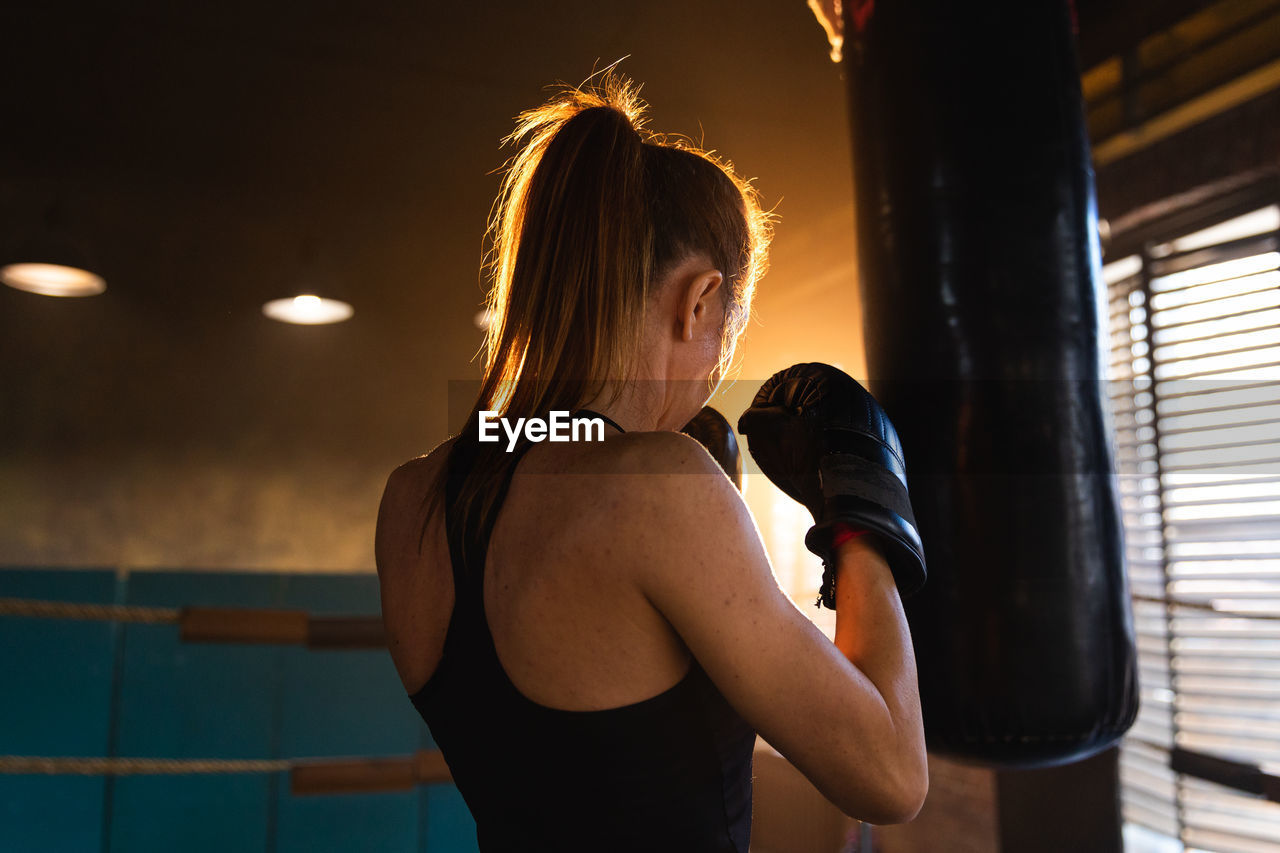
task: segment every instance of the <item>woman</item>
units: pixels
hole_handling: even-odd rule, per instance
[[[830,642],[779,590],[753,520],[736,489],[701,444],[676,431],[702,409],[729,363],[765,264],[770,225],[750,187],[707,153],[643,130],[642,106],[632,85],[609,73],[595,89],[572,89],[522,116],[510,140],[522,146],[508,168],[492,223],[492,287],[484,380],[472,417],[458,436],[392,473],[380,508],[376,548],[389,647],[405,688],[430,727],[476,820],[480,850],[747,850],[751,811],[751,750],[758,731],[846,814],[879,823],[907,821],[919,810],[925,791],[924,748],[909,635],[892,574],[873,537],[851,537],[834,556],[840,577],[837,642]],[[481,411],[521,418],[568,410],[609,424],[602,442],[480,443],[477,439]]]

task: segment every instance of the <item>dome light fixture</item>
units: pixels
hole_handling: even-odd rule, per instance
[[[264,304],[262,308],[263,314],[271,319],[287,323],[303,325],[318,325],[342,322],[353,316],[355,310],[349,303],[335,299],[322,297],[314,294],[302,294],[297,296],[272,300]]]
[[[106,279],[93,271],[96,266],[90,252],[71,232],[64,199],[55,198],[45,210],[42,222],[29,236],[0,269],[0,282],[12,288],[40,295],[64,297],[82,297],[102,294],[106,289]]]
[[[294,292],[296,296],[273,299],[262,304],[262,313],[268,318],[280,322],[298,325],[323,325],[339,323],[350,319],[354,314],[354,308],[344,281],[328,251],[323,248],[321,240],[312,229],[300,242],[298,261],[293,271],[289,275],[293,285],[287,287],[286,292]]]
[[[101,276],[80,267],[46,262],[21,262],[8,264],[0,268],[0,281],[12,288],[40,295],[64,297],[82,297],[102,294],[106,289],[106,282]]]

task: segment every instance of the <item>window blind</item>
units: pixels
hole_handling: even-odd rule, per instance
[[[1136,723],[1122,742],[1120,760],[1122,806],[1125,822],[1176,841],[1172,849],[1259,853],[1280,851],[1280,803],[1170,769],[1173,749],[1247,762],[1270,774],[1280,773],[1280,206],[1269,204],[1155,236],[1102,268],[1109,302],[1110,357],[1108,391],[1114,424],[1128,575],[1133,602],[1140,671],[1141,707]]]

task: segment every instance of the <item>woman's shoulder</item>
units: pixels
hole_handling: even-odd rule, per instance
[[[585,475],[573,478],[584,488],[596,492],[613,488],[629,491],[647,485],[660,489],[671,484],[664,475],[689,474],[720,474],[720,469],[700,443],[685,434],[667,431],[651,431],[609,435],[604,441],[583,441],[547,446],[547,452],[530,454],[531,458],[520,468],[520,473],[533,476],[553,474]]]
[[[675,459],[692,464],[707,455],[702,445],[695,439],[685,433],[661,430],[656,431],[627,433],[627,437],[632,440],[627,449],[638,463],[647,464],[668,459]]]
[[[394,488],[402,489],[424,481],[428,481],[436,475],[447,459],[450,451],[458,439],[456,435],[442,442],[426,453],[403,462],[391,471],[387,480],[387,493]]]
[[[736,491],[714,459],[694,438],[668,430],[610,435],[605,441],[573,446],[563,453],[547,453],[525,469],[536,489],[542,487],[538,475],[571,474],[554,487],[555,496],[547,504],[564,501],[556,506],[588,522],[585,526],[601,525],[617,532],[634,522],[643,526],[661,522],[668,514],[687,512],[690,506],[707,500],[711,491]]]
[[[438,482],[441,471],[455,442],[456,437],[443,442],[427,453],[403,462],[391,471],[387,478],[379,507],[376,525],[376,548],[380,557],[389,556],[389,552],[399,551],[402,543],[409,541],[411,533],[420,532],[424,502]]]
[[[668,431],[646,431],[610,436],[606,441],[575,442],[570,454],[545,460],[552,467],[580,468],[585,472],[605,474],[715,473],[719,470],[714,460],[697,440],[683,433]],[[390,473],[387,483],[387,492],[398,491],[434,481],[459,437],[455,436],[442,442],[430,451],[401,463]]]

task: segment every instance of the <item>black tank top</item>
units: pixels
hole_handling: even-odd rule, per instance
[[[694,659],[686,676],[672,688],[638,703],[600,711],[565,711],[535,703],[517,690],[500,664],[482,607],[484,556],[499,508],[511,483],[509,473],[501,486],[496,507],[480,530],[472,553],[480,555],[472,571],[463,570],[459,537],[449,537],[456,600],[439,666],[421,690],[410,696],[446,759],[458,788],[476,821],[478,846],[483,853],[553,851],[748,852],[751,819],[751,774],[755,731],[734,711]],[[457,440],[448,460],[446,519],[477,445],[465,435]]]

